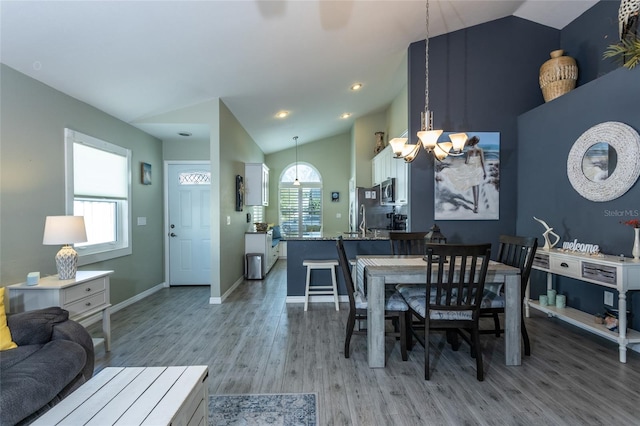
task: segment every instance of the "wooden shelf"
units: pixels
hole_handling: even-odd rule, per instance
[[[594,315],[589,314],[569,307],[562,308],[558,308],[554,306],[540,306],[538,302],[531,300],[527,302],[531,308],[541,311],[551,316],[556,317],[564,321],[605,338],[619,343],[620,333],[608,330],[603,324],[598,324],[594,322]],[[640,331],[627,328],[625,343],[640,343]]]

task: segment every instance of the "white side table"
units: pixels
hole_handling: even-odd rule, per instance
[[[79,321],[100,312],[102,313],[102,326],[105,351],[110,351],[110,291],[109,276],[114,271],[78,271],[74,279],[66,280],[59,280],[57,275],[41,278],[37,286],[29,286],[24,283],[8,286],[9,310],[12,313],[24,312],[54,306],[58,306],[68,311],[70,319]],[[94,344],[99,343],[100,339],[94,339]]]

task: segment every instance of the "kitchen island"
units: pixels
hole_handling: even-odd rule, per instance
[[[287,238],[287,303],[304,303],[306,269],[302,264],[304,260],[323,259],[337,259],[336,241],[339,235],[343,236],[346,253],[349,259],[354,259],[358,255],[384,255],[391,254],[388,233],[368,234],[364,237],[358,234],[343,233],[345,234],[322,235],[322,237],[304,238]],[[338,291],[341,296],[339,301],[347,301],[347,294],[342,271],[337,269]],[[314,271],[314,280],[321,280],[330,283],[329,271]],[[333,302],[333,296],[326,296],[327,302]],[[316,296],[316,300],[323,298]]]

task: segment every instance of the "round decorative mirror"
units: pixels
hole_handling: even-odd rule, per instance
[[[582,171],[586,178],[593,182],[601,182],[606,180],[614,172],[617,162],[617,154],[615,148],[606,142],[599,142],[588,148],[583,157],[582,162]]]
[[[567,162],[567,175],[574,189],[586,199],[599,202],[608,201],[618,198],[629,190],[637,180],[640,175],[640,135],[631,127],[621,122],[605,122],[592,127],[582,134],[575,142],[569,154]]]

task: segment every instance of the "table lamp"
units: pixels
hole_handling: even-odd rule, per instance
[[[84,220],[83,216],[46,216],[43,240],[43,245],[58,245],[62,244],[63,246],[56,256],[56,264],[59,280],[74,279],[76,275],[78,254],[71,245],[75,243],[86,242],[87,238]]]

